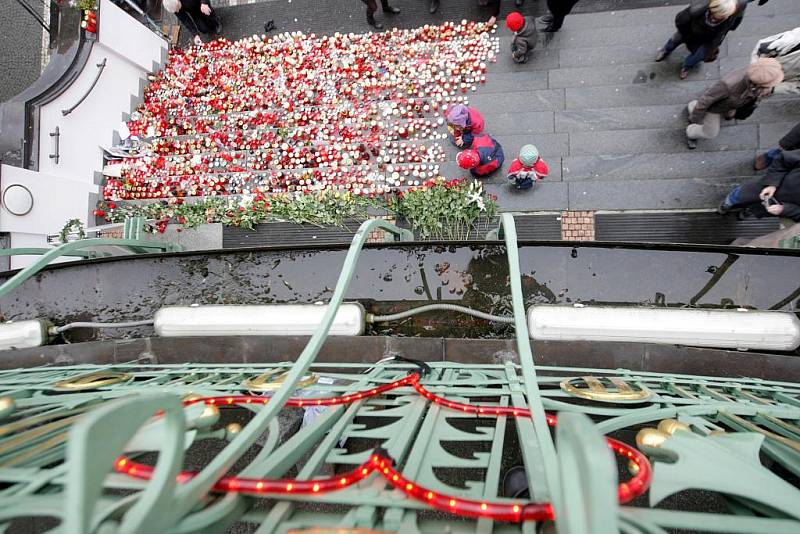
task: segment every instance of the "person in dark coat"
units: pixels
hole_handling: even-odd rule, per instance
[[[549,13],[537,20],[541,24],[543,32],[556,32],[560,30],[564,22],[565,17],[570,13],[579,0],[547,0],[547,4]]]
[[[741,21],[747,4],[746,0],[693,0],[692,4],[676,15],[675,23],[677,31],[657,53],[655,61],[662,61],[680,45],[685,44],[691,54],[684,59],[680,75],[680,79],[685,79],[691,70],[702,61],[710,62],[716,59],[719,49],[728,32],[736,28]]]
[[[783,151],[792,151],[800,149],[800,123],[798,123],[778,142],[778,147],[771,149],[766,152],[759,155],[755,158],[754,165],[754,169],[758,171],[765,169],[770,166],[777,156]]]
[[[374,15],[377,10],[377,0],[361,0],[366,4],[367,8],[366,15],[368,24],[378,30],[383,29],[383,25],[375,20]],[[400,9],[389,5],[388,0],[381,0],[381,4],[384,14],[396,14],[400,13]]]
[[[198,45],[203,44],[199,34],[219,34],[222,29],[222,25],[214,10],[211,7],[210,0],[162,0],[162,4],[167,11],[174,13],[183,26],[189,31],[194,34],[194,43]]]
[[[746,218],[751,216],[759,218],[769,215],[788,218],[800,223],[800,150],[781,152],[775,159],[765,175],[733,189],[726,197],[718,208],[718,212],[723,215],[733,210],[741,209],[739,218]]]

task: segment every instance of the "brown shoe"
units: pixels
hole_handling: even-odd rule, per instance
[[[765,169],[768,167],[768,163],[766,153],[762,153],[755,158],[753,166],[756,171],[760,171]]]

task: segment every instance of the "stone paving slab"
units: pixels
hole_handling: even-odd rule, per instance
[[[552,111],[564,109],[565,99],[563,88],[553,90],[542,90],[534,92],[519,91],[504,93],[501,99],[492,94],[473,94],[470,98],[470,104],[480,109],[495,109],[501,112],[528,111]]]
[[[675,31],[674,25],[649,24],[644,20],[636,25],[617,28],[587,27],[574,31],[561,31],[554,34],[543,34],[550,37],[546,40],[548,48],[580,48],[647,44],[651,43],[657,45],[663,44]],[[731,32],[728,36],[743,39],[750,36],[765,36],[776,32],[776,26],[779,22],[776,16],[754,16],[748,13],[740,26],[735,32]]]
[[[684,153],[686,149],[685,131],[675,129],[650,129],[648,130],[626,130],[603,132],[575,132],[570,135],[570,154],[574,156],[604,154],[661,153]],[[754,124],[748,125],[743,124],[724,128],[716,139],[700,141],[697,151],[718,151],[755,149],[758,144],[758,126]]]
[[[798,97],[782,96],[773,96],[761,102],[754,113],[747,120],[746,122],[761,123],[784,122],[790,120],[800,123],[800,100]]]
[[[742,182],[742,178],[693,178],[695,179],[605,181],[597,182],[591,181],[569,182],[569,210],[600,210],[605,209],[614,210],[637,209],[700,209],[718,205],[731,188]]]
[[[798,121],[794,121],[792,122],[785,122],[761,124],[758,125],[759,129],[759,148],[766,149],[777,147],[779,140],[787,134],[793,127],[797,125]]]
[[[559,133],[569,133],[585,131],[606,131],[636,129],[658,129],[673,128],[678,129],[685,128],[688,123],[688,117],[685,104],[673,104],[671,105],[610,108],[606,109],[588,109],[559,111],[555,112],[555,131]],[[723,121],[723,128],[732,125],[734,121]]]
[[[661,84],[614,86],[606,86],[582,88],[566,88],[566,110],[591,109],[602,107],[612,108],[616,107],[676,104],[686,104],[703,93],[710,84],[706,82],[678,81],[672,82],[665,82]]]
[[[487,125],[487,129],[491,135],[497,136],[516,135],[529,135],[551,133],[555,133],[554,128],[554,113],[549,111],[543,112],[526,112],[489,113],[485,112],[483,115]]]
[[[562,49],[558,50],[560,68],[597,67],[651,62],[655,65],[654,59],[658,49],[664,42],[656,43],[639,43],[627,46],[613,46],[586,48]],[[685,54],[682,50],[676,50],[667,61],[679,63]],[[727,45],[724,41],[720,48],[719,58],[727,57]]]
[[[677,154],[630,154],[591,156],[572,156],[563,159],[563,180],[568,181],[612,181],[674,179],[697,178],[720,178],[734,176],[747,176],[755,173],[752,166],[755,150],[731,151],[721,152],[688,152]]]
[[[517,72],[492,72],[487,77],[486,83],[477,86],[479,94],[505,93],[516,91],[532,91],[548,89],[548,75],[547,71],[523,70]]]
[[[535,49],[529,53],[529,58],[527,62],[523,64],[517,63],[512,60],[509,49],[510,39],[505,41],[501,38],[500,52],[496,62],[490,64],[490,73],[514,73],[532,71],[545,71],[551,69],[559,68],[559,51],[544,49],[540,47]]]
[[[672,81],[676,79],[680,69],[681,58],[675,53],[667,61],[656,63],[651,60],[645,63],[636,63],[612,66],[569,68],[554,69],[549,71],[549,85],[550,89],[561,88],[588,87],[596,86],[636,84],[645,85],[655,83],[659,83],[663,80]],[[719,63],[715,62],[710,64],[704,63],[690,74],[687,80],[692,81],[707,81],[719,79],[720,74]]]
[[[488,192],[496,195],[502,199],[500,207],[501,211],[531,211],[562,210],[568,203],[568,184],[561,182],[554,182],[547,179],[538,182],[532,189],[523,191],[518,190],[504,178],[499,178],[492,180],[484,180],[485,188]]]

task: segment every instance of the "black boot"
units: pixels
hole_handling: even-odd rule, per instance
[[[374,13],[369,13],[368,11],[367,16],[367,20],[368,24],[377,30],[381,30],[383,29],[383,25],[379,22],[376,21],[374,17]]]
[[[439,0],[430,0],[430,8],[429,10],[431,14],[435,13],[438,10],[439,6]]]
[[[388,0],[383,0],[382,3],[382,9],[385,14],[398,14],[400,13],[400,9],[389,5]]]

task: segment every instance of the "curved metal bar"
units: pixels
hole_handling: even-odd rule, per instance
[[[67,109],[62,110],[62,115],[65,116],[71,113],[87,98],[94,88],[98,82],[101,75],[105,67],[107,62],[107,58],[104,58],[101,62],[97,64],[98,71],[95,78],[89,88],[86,92],[74,105]]]
[[[150,249],[166,251],[176,251],[178,247],[170,243],[148,241],[131,239],[91,238],[93,239],[85,239],[64,244],[45,253],[36,262],[20,271],[0,286],[0,299],[4,296],[59,257],[72,255],[76,252],[90,247],[103,246],[118,246],[127,248],[135,253],[142,249]]]
[[[378,229],[383,229],[397,236],[403,241],[413,240],[413,233],[381,220],[370,220],[361,224],[352,241],[339,276],[333,295],[318,328],[294,363],[284,380],[282,387],[275,391],[269,402],[231,442],[199,473],[177,491],[170,510],[171,517],[175,522],[194,507],[198,499],[209,492],[223,473],[228,472],[245,451],[260,437],[286,403],[317,356],[328,335],[330,328],[352,280],[359,255],[371,231]]]
[[[0,249],[0,257],[7,256],[30,255],[43,255],[53,250],[52,248],[11,248],[7,249]],[[62,256],[88,258],[93,258],[98,256],[98,253],[94,251],[75,251],[77,252],[63,254],[65,255]]]
[[[536,498],[550,499],[557,508],[563,508],[558,501],[561,497],[557,458],[555,448],[546,420],[545,412],[537,381],[536,371],[531,348],[532,342],[529,335],[522,289],[516,229],[513,214],[503,213],[500,220],[500,227],[503,231],[509,268],[509,280],[512,298],[516,344],[522,372],[525,394],[526,394],[535,433],[536,443],[528,443],[528,447],[537,451],[540,461],[535,465],[530,465],[528,472],[530,488],[540,487],[542,493]],[[543,477],[545,485],[541,484]],[[532,479],[539,476],[538,480]]]

